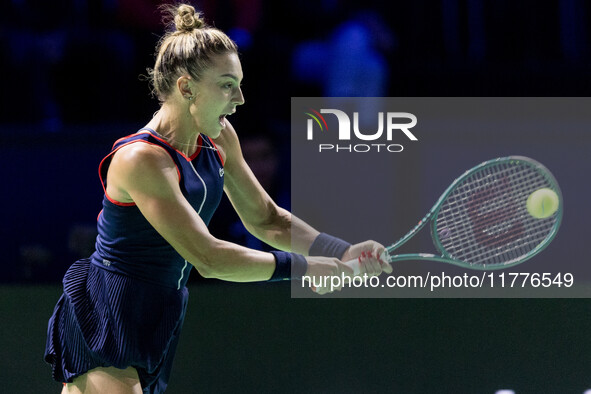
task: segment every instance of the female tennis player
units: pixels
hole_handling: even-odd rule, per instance
[[[185,286],[192,266],[204,277],[240,282],[298,279],[305,275],[312,277],[351,274],[352,270],[341,262],[359,257],[367,274],[376,275],[391,268],[377,258],[384,246],[372,241],[351,245],[339,239],[317,231],[275,204],[254,177],[242,155],[237,134],[227,119],[244,100],[240,86],[243,76],[236,45],[221,31],[206,25],[191,5],[179,5],[166,9],[176,29],[166,34],[158,44],[155,66],[151,73],[154,89],[161,103],[160,109],[142,130],[115,142],[112,151],[100,162],[99,171],[104,190],[103,209],[99,215],[96,250],[90,258],[77,261],[67,271],[63,281],[64,291],[49,322],[45,359],[53,366],[53,378],[64,383],[63,393],[162,393],[166,387],[189,295]],[[279,250],[268,253],[250,249],[215,238],[208,231],[207,225],[220,200],[222,192],[226,192],[248,231]]]

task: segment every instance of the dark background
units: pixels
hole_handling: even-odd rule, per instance
[[[491,393],[500,388],[512,388],[521,393],[581,393],[591,386],[590,308],[587,299],[411,300],[291,299],[287,284],[230,284],[191,277],[192,298],[169,392],[310,392]],[[0,375],[5,390],[36,393],[60,391],[42,360],[46,323],[60,291],[60,278],[73,260],[91,251],[102,194],[96,168],[116,138],[132,133],[145,124],[158,106],[142,76],[153,63],[154,47],[163,30],[156,8],[160,1],[136,0],[3,0],[0,9],[1,86],[0,159],[5,188],[0,206],[2,264],[0,308],[2,319]],[[589,38],[591,5],[581,0],[529,1],[488,0],[342,1],[329,0],[289,2],[225,0],[196,2],[209,22],[229,33],[240,46],[245,77],[243,89],[247,101],[231,119],[241,138],[247,158],[270,193],[284,206],[289,206],[289,136],[290,96],[588,96],[591,91]],[[218,236],[255,247],[266,248],[246,235],[225,201],[212,221],[211,231]],[[586,144],[590,137],[577,135]]]

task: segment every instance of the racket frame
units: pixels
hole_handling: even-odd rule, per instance
[[[478,270],[494,270],[507,268],[521,263],[531,258],[543,250],[555,237],[562,221],[563,211],[563,200],[561,191],[555,178],[545,166],[535,160],[521,156],[507,156],[486,161],[468,170],[454,181],[445,191],[426,215],[405,235],[392,245],[387,247],[381,257],[385,261],[390,263],[400,261],[417,260],[443,262],[466,268]],[[536,167],[540,173],[544,174],[550,185],[551,189],[557,193],[559,200],[559,206],[555,214],[555,222],[549,234],[534,248],[524,255],[504,263],[491,265],[483,264],[475,264],[452,258],[442,245],[438,235],[436,218],[445,200],[457,187],[461,183],[471,175],[488,167],[496,165],[502,162],[517,163],[525,162],[529,165]],[[397,249],[404,244],[424,227],[429,222],[431,222],[431,237],[435,247],[440,254],[423,253],[391,254]]]

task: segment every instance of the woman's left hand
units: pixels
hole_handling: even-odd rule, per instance
[[[360,274],[366,274],[370,276],[378,276],[383,272],[388,273],[392,273],[393,269],[389,263],[381,259],[382,254],[386,247],[375,241],[369,240],[350,246],[340,260],[346,262],[353,260],[359,260],[361,268]]]

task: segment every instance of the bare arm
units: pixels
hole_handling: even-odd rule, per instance
[[[248,231],[265,242],[279,249],[308,255],[311,245],[319,234],[317,230],[277,205],[266,192],[259,183],[244,159],[236,132],[228,121],[227,126],[216,142],[223,150],[226,156],[225,163],[225,191]],[[377,256],[381,255],[383,249],[382,245],[373,241],[366,241],[349,247],[341,258],[345,261],[358,258],[364,252],[374,252],[369,256],[376,256],[364,260],[364,271],[370,274],[379,274],[383,269],[391,273],[391,267],[386,263],[377,260]],[[349,273],[349,268],[341,268]]]
[[[216,142],[223,150],[225,154],[225,191],[239,216],[248,231],[261,240],[278,249],[307,255],[311,244],[317,236],[319,232],[303,221],[294,216],[289,212],[277,205],[259,183],[244,159],[236,133],[232,126],[227,122],[228,126],[224,130]]]

